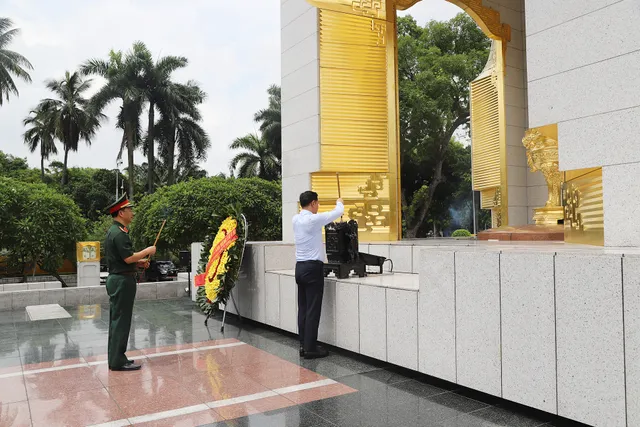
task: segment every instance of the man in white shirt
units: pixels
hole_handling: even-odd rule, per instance
[[[325,253],[322,238],[323,227],[341,217],[344,212],[344,205],[342,199],[338,199],[336,206],[331,212],[318,214],[319,205],[317,192],[307,191],[300,195],[301,212],[293,217],[293,223],[294,239],[296,247],[296,261],[295,277],[298,288],[298,324],[300,344],[300,356],[310,359],[328,356],[327,350],[317,345],[317,341],[324,287],[324,275],[323,268]]]

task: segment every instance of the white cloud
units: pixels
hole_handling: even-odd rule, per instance
[[[106,58],[110,49],[128,50],[134,41],[143,40],[156,56],[183,55],[190,60],[189,66],[174,75],[178,81],[197,80],[208,94],[207,102],[202,106],[203,126],[212,139],[212,148],[203,167],[211,174],[228,171],[228,163],[233,154],[226,148],[234,138],[258,130],[252,115],[267,104],[266,90],[270,84],[280,83],[280,0],[136,0],[60,0],[53,2],[38,0],[0,0],[2,15],[11,18],[23,32],[10,48],[26,56],[34,66],[31,85],[19,82],[20,98],[13,98],[0,109],[0,150],[28,159],[34,167],[40,166],[37,154],[30,154],[22,141],[22,120],[41,99],[49,95],[42,81],[52,78],[61,78],[66,70],[74,71],[85,59],[95,57]],[[90,148],[83,146],[69,157],[69,165],[113,168],[122,135],[112,119],[103,125]],[[429,19],[449,19],[461,10],[443,0],[424,0],[409,11],[422,25]],[[114,104],[105,112],[112,118],[118,110],[118,105]],[[141,153],[136,153],[136,162],[143,162]],[[94,90],[102,83],[96,78]]]

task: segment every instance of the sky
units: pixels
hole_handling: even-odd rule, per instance
[[[211,175],[228,171],[228,165],[233,153],[226,147],[237,137],[259,130],[253,119],[254,112],[267,106],[267,88],[272,84],[280,84],[280,0],[54,0],[0,0],[0,15],[11,18],[21,33],[8,48],[25,56],[33,65],[31,84],[16,80],[20,94],[19,98],[13,97],[0,108],[0,150],[18,157],[26,157],[31,166],[39,167],[40,161],[38,153],[31,154],[23,142],[23,120],[42,98],[50,96],[44,85],[45,79],[62,79],[66,70],[73,72],[88,58],[106,58],[111,49],[127,51],[134,41],[144,41],[155,57],[178,55],[189,58],[189,66],[174,74],[174,81],[196,80],[209,96],[202,106],[203,126],[213,143],[207,158],[201,165]],[[114,103],[104,113],[111,118],[105,122],[89,148],[82,142],[78,151],[69,155],[69,166],[104,168],[116,168],[116,158],[122,135],[114,126],[119,104]],[[450,19],[462,10],[444,0],[424,0],[400,15],[411,14],[421,25],[432,19],[441,20]],[[94,79],[91,94],[102,85],[101,79]],[[141,153],[136,152],[136,164],[145,161]],[[49,160],[63,160],[59,156]]]

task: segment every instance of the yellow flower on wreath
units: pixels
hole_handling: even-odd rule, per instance
[[[210,250],[209,270],[206,272],[205,287],[205,292],[208,300],[215,303],[222,284],[218,278],[227,272],[227,266],[229,258],[228,251],[236,245],[236,240],[232,241],[229,245],[219,256],[219,261],[216,259],[211,259],[217,246],[222,242],[229,233],[236,230],[237,226],[237,222],[233,217],[228,217],[223,222],[219,228]]]

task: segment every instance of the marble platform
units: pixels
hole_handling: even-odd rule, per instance
[[[54,288],[28,288],[26,283],[24,288],[14,289],[9,285],[4,285],[4,291],[0,292],[0,312],[22,310],[29,306],[37,305],[56,304],[63,306],[74,306],[92,304],[109,304],[109,298],[105,286],[80,287]],[[188,286],[188,280],[180,278],[180,280],[159,282],[144,282],[137,284],[136,300],[157,300],[176,299],[186,296],[185,290]]]
[[[640,336],[637,332],[640,328],[640,249],[591,247],[554,242],[482,242],[470,240],[436,239],[360,245],[360,251],[392,258],[395,271],[377,275],[364,278],[326,279],[319,338],[322,342],[413,370],[536,409],[594,426],[640,426]],[[234,292],[242,316],[293,333],[297,332],[297,286],[292,272],[295,262],[293,245],[277,243],[250,243],[246,251],[240,280]]]

